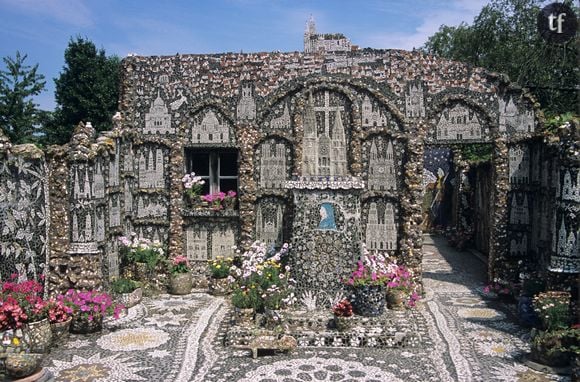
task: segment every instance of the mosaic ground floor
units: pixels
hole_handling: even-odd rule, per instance
[[[515,307],[490,300],[481,292],[485,277],[485,265],[468,252],[456,252],[438,238],[426,238],[424,265],[427,294],[416,315],[418,333],[423,340],[420,346],[387,349],[363,348],[325,347],[323,341],[317,346],[300,347],[290,354],[271,354],[252,359],[250,351],[224,347],[224,334],[230,318],[230,312],[226,300],[198,292],[184,297],[163,295],[153,299],[146,299],[120,320],[108,323],[106,330],[99,334],[88,336],[73,336],[47,356],[45,363],[58,381],[107,381],[245,381],[249,382],[266,381],[494,381],[567,381],[566,377],[538,373],[526,367],[522,362],[528,350],[527,339],[528,331],[516,324],[514,313]]]

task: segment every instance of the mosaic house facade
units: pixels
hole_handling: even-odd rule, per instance
[[[569,152],[544,141],[539,107],[525,90],[513,85],[502,75],[417,52],[394,50],[357,49],[343,35],[319,35],[310,22],[305,33],[305,52],[154,56],[129,56],[122,61],[121,96],[113,130],[96,138],[89,122],[79,124],[69,145],[50,148],[45,154],[29,147],[13,146],[4,139],[0,148],[0,249],[5,260],[1,277],[15,272],[26,278],[45,273],[51,290],[98,285],[119,274],[118,236],[132,233],[165,243],[170,254],[184,254],[199,265],[214,257],[231,255],[233,246],[259,239],[274,247],[291,242],[296,277],[301,288],[321,288],[330,294],[361,252],[361,245],[395,256],[421,273],[424,184],[448,175],[455,179],[453,221],[456,226],[473,226],[472,206],[464,199],[471,187],[460,148],[472,144],[490,144],[493,150],[490,177],[492,186],[485,217],[490,278],[500,273],[504,265],[532,262],[561,281],[580,271],[578,248],[579,163]],[[236,190],[239,202],[233,211],[190,208],[183,197],[182,175],[194,171],[208,180],[205,192]],[[443,164],[445,154],[454,166]]]

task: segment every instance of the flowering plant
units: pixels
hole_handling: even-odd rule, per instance
[[[124,307],[118,303],[114,305],[111,297],[107,294],[98,292],[93,290],[85,292],[81,292],[69,289],[63,297],[62,301],[72,308],[74,316],[79,317],[91,321],[109,316],[113,316],[113,318],[118,319],[120,314]]]
[[[48,314],[48,318],[51,323],[58,323],[67,321],[71,317],[73,310],[71,306],[67,305],[64,301],[64,295],[60,295],[56,298],[52,298],[47,301]]]
[[[243,297],[255,310],[259,311],[265,308],[278,309],[293,304],[296,299],[292,290],[294,281],[289,276],[290,266],[283,266],[282,262],[289,250],[288,244],[284,244],[279,252],[269,255],[266,244],[256,241],[251,245],[249,250],[241,255],[240,266],[232,265],[230,271],[231,275],[228,279],[233,286],[235,300],[241,301]]]
[[[487,285],[483,289],[484,293],[493,293],[497,295],[503,295],[505,296],[510,295],[514,295],[515,287],[513,283],[499,279],[495,279],[493,282]]]
[[[221,256],[217,256],[216,260],[208,260],[208,265],[210,272],[212,278],[221,279],[228,277],[230,273],[230,267],[232,266],[233,260],[232,258],[225,258]]]
[[[348,279],[343,280],[345,284],[355,287],[358,287],[370,285],[374,285],[378,286],[385,285],[388,280],[388,276],[393,270],[391,266],[386,263],[386,259],[383,255],[379,253],[372,255],[363,248],[364,254],[361,260],[357,261],[357,266]]]
[[[211,194],[207,194],[202,196],[202,200],[210,204],[214,210],[219,210],[225,207],[234,208],[235,204],[237,193],[231,190],[226,193],[224,192],[220,192]]]
[[[343,299],[338,302],[332,307],[332,310],[335,316],[344,317],[349,317],[353,315],[353,309],[351,304],[349,300],[347,299]]]
[[[121,243],[121,253],[129,262],[134,263],[138,262],[142,263],[146,263],[149,269],[154,269],[163,256],[164,252],[162,245],[159,241],[154,241],[144,238],[138,238],[136,233],[132,233],[130,237],[122,236],[118,238]]]
[[[182,178],[182,182],[186,193],[190,198],[194,199],[200,195],[202,189],[205,182],[200,176],[196,176],[195,171],[189,174],[185,174]]]
[[[171,266],[170,270],[171,274],[189,273],[190,269],[190,265],[188,260],[186,256],[180,255],[179,255],[174,257],[171,261]]]
[[[533,298],[534,309],[538,314],[539,318],[543,322],[545,327],[548,331],[567,328],[570,320],[570,292],[549,291],[540,293]]]
[[[14,329],[21,328],[27,321],[28,317],[24,311],[19,304],[17,300],[10,296],[6,296],[8,297],[3,298],[2,303],[0,306],[0,330]]]
[[[6,301],[11,312],[13,318],[23,319],[27,322],[32,322],[39,321],[46,318],[47,314],[47,309],[46,302],[42,299],[43,287],[38,281],[32,280],[28,280],[19,282],[15,282],[17,275],[13,273],[11,280],[3,283],[1,295],[2,301]],[[23,315],[19,314],[19,309],[23,310]]]

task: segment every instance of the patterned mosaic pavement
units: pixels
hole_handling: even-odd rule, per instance
[[[443,240],[427,238],[425,249],[425,283],[428,293],[420,309],[418,329],[425,340],[423,347],[395,349],[309,347],[300,348],[291,354],[267,355],[252,359],[249,351],[222,347],[224,328],[229,316],[225,300],[197,292],[185,297],[164,295],[154,299],[148,299],[130,310],[127,316],[118,321],[110,322],[102,333],[90,336],[72,336],[68,342],[57,348],[46,358],[45,365],[54,373],[56,381],[96,382],[133,381],[241,381],[245,382],[300,381],[521,381],[565,381],[570,379],[535,372],[521,364],[522,357],[528,350],[526,338],[528,331],[515,324],[512,307],[485,298],[481,293],[485,272],[483,264],[470,254],[456,252],[445,246]]]

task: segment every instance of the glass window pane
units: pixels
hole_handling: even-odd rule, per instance
[[[220,179],[220,191],[225,192],[231,191],[235,191],[237,194],[237,179]]]
[[[190,152],[188,156],[188,160],[187,162],[189,166],[189,172],[195,172],[199,176],[204,176],[209,177],[210,174],[209,169],[210,168],[209,163],[209,153],[198,153]]]
[[[220,153],[220,176],[237,176],[238,170],[238,161],[237,159],[238,155],[236,151],[232,152],[226,152]]]

